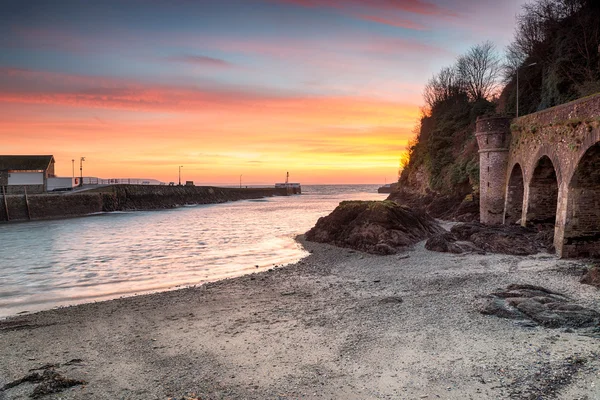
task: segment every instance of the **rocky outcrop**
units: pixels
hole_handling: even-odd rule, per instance
[[[336,245],[375,254],[391,254],[405,250],[419,241],[426,239],[437,233],[443,232],[443,228],[434,220],[425,214],[413,211],[390,201],[346,201],[341,203],[330,215],[320,218],[315,226],[306,233],[306,239],[311,241]]]
[[[595,286],[599,288],[600,288],[600,266],[596,265],[589,269],[582,278],[580,282],[584,284]]]
[[[442,252],[446,252],[458,254],[462,253],[463,249],[456,243],[457,239],[453,234],[449,232],[438,234],[428,239],[425,245],[425,248],[431,251]]]
[[[479,220],[479,199],[473,195],[469,195],[465,197],[445,195],[443,195],[429,191],[423,194],[405,189],[401,189],[394,192],[388,196],[388,200],[394,201],[400,204],[419,211],[429,214],[431,217],[446,220],[462,222],[470,222]]]
[[[455,236],[457,240],[468,241],[474,244],[475,247],[487,252],[515,255],[529,255],[552,249],[553,233],[551,230],[540,230],[514,225],[503,225],[493,226],[485,225],[475,222],[470,223],[458,224],[451,228],[451,233]]]
[[[583,307],[574,303],[566,296],[539,286],[512,284],[503,289],[499,289],[478,302],[478,310],[483,314],[513,319],[524,320],[550,328],[579,328],[600,327],[600,313],[592,309]]]

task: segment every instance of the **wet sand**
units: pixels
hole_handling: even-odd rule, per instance
[[[193,288],[58,309],[0,321],[0,387],[41,367],[55,371],[65,377],[88,382],[42,398],[55,399],[285,399],[308,398],[341,399],[600,399],[600,338],[558,329],[549,329],[481,314],[474,308],[477,298],[514,282],[540,285],[573,298],[578,304],[600,310],[599,289],[579,284],[581,261],[560,260],[548,254],[523,257],[499,255],[454,255],[426,251],[421,243],[405,255],[375,256],[319,244],[302,243],[312,254],[297,264]],[[0,399],[28,399],[37,383],[24,383],[0,392]]]

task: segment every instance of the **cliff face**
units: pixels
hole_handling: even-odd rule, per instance
[[[400,184],[403,189],[411,192],[424,194],[432,192],[447,196],[463,197],[478,191],[479,174],[478,161],[478,149],[474,134],[476,118],[494,110],[494,104],[483,99],[472,103],[464,96],[457,96],[435,106],[431,111],[430,115],[423,116],[419,122],[419,130],[414,143],[409,149],[410,161],[400,176]]]
[[[399,178],[400,188],[389,199],[428,211],[433,216],[443,218],[464,218],[453,213],[453,208],[467,208],[478,216],[471,204],[464,204],[469,199],[476,204],[479,194],[479,161],[478,148],[474,135],[476,118],[497,113],[513,117],[516,113],[516,77],[519,73],[519,114],[524,115],[600,91],[600,53],[597,48],[600,41],[600,2],[589,0],[536,0],[523,7],[523,13],[517,17],[517,29],[514,41],[508,48],[504,70],[505,86],[498,92],[499,69],[493,68],[488,71],[490,77],[495,72],[488,95],[476,97],[468,89],[478,81],[469,81],[470,76],[462,73],[460,56],[457,65],[443,69],[425,86],[424,99],[428,109],[418,122],[417,134],[409,149],[409,161]],[[499,59],[487,52],[488,65],[500,68]],[[499,99],[492,98],[495,92],[500,94]]]

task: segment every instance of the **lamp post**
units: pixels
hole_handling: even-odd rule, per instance
[[[183,168],[183,166],[179,166],[179,186],[181,186],[181,168]]]
[[[240,184],[239,182],[240,186],[240,190],[242,187],[242,175],[243,177],[242,173],[239,177],[240,179]]]
[[[83,161],[85,161],[85,157],[81,157],[80,160],[80,186],[83,186],[83,174],[82,169]]]
[[[519,113],[519,69],[517,66],[516,73],[516,92],[517,90],[516,97],[516,116],[518,119]],[[538,63],[534,62],[524,67],[525,68],[533,66],[537,64]]]
[[[73,180],[75,177],[74,173],[75,175],[74,168],[75,168],[74,165],[75,160],[73,158],[72,161],[72,176]]]

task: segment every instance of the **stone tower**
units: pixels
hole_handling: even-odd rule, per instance
[[[480,222],[491,225],[503,223],[505,199],[506,177],[510,140],[510,119],[506,117],[488,117],[478,119],[476,123],[476,136],[479,148],[480,162]]]

